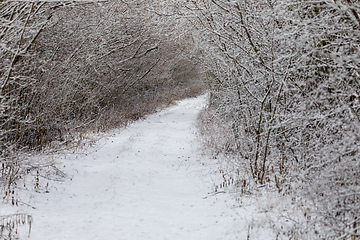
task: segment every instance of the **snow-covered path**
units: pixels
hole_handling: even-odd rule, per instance
[[[65,160],[66,169],[72,176],[72,180],[54,185],[49,194],[36,195],[32,202],[36,208],[32,213],[34,220],[30,239],[41,240],[163,240],[186,240],[245,239],[245,236],[235,235],[236,229],[246,234],[248,225],[239,226],[235,219],[240,218],[221,195],[212,195],[213,184],[208,166],[204,167],[199,161],[200,157],[195,138],[195,122],[198,114],[205,102],[205,96],[194,99],[186,100],[135,123],[111,137],[102,140],[87,154]]]

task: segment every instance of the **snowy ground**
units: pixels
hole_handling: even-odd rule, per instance
[[[97,142],[94,146],[86,150],[86,154],[70,154],[61,160],[63,169],[72,178],[61,182],[50,182],[49,193],[32,193],[28,201],[35,209],[23,205],[18,207],[20,212],[27,212],[33,216],[33,221],[30,239],[39,240],[183,240],[223,240],[246,239],[250,230],[250,239],[275,239],[268,230],[257,231],[253,230],[261,227],[260,214],[254,206],[238,207],[233,197],[226,193],[214,194],[215,175],[216,163],[201,156],[196,140],[195,125],[197,114],[206,102],[206,96],[182,101],[176,105],[150,116]],[[2,206],[0,215],[4,214],[6,207]]]

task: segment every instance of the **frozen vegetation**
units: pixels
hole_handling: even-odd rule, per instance
[[[360,240],[360,7],[355,0],[275,0],[179,0],[157,1],[153,0],[67,1],[18,1],[0,0],[0,182],[2,201],[0,211],[0,239],[27,238],[27,230],[32,229],[30,239],[46,239],[51,233],[52,239],[256,239],[323,239]],[[208,92],[208,97],[188,99]]]

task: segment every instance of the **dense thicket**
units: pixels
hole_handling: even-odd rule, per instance
[[[223,154],[234,163],[234,168],[243,175],[238,178],[242,185],[248,177],[259,186],[271,186],[282,193],[290,194],[303,207],[304,222],[293,221],[293,229],[283,226],[284,235],[297,239],[360,239],[360,207],[360,72],[360,7],[358,3],[350,0],[334,1],[330,0],[314,1],[303,0],[295,1],[282,0],[274,1],[257,0],[251,1],[201,0],[188,2],[188,7],[194,15],[190,20],[203,32],[202,39],[206,44],[204,52],[208,66],[208,78],[211,89],[210,104],[202,119],[203,123],[202,129],[208,144],[213,150],[214,154]]]
[[[101,131],[126,124],[156,110],[160,106],[168,104],[173,100],[198,94],[201,90],[199,64],[192,56],[191,35],[181,22],[176,19],[165,18],[157,12],[166,8],[152,1],[78,1],[50,1],[0,1],[0,175],[0,184],[7,198],[13,198],[16,181],[25,174],[39,169],[35,163],[25,161],[24,152],[31,150],[41,150],[48,146],[69,146],[78,132]]]
[[[103,130],[138,118],[175,98],[198,93],[200,89],[195,80],[200,78],[196,61],[190,56],[197,55],[185,22],[191,22],[207,67],[207,77],[210,89],[210,103],[202,117],[202,130],[207,144],[216,155],[223,155],[234,164],[238,184],[243,187],[251,181],[258,186],[266,186],[293,197],[305,217],[279,227],[279,233],[295,239],[360,239],[360,151],[360,5],[352,0],[291,1],[287,0],[193,0],[175,1],[179,8],[171,8],[168,2],[134,1],[88,3],[60,2],[62,3],[0,1],[0,133],[1,181],[9,195],[16,179],[34,166],[25,167],[16,156],[23,149],[41,149],[50,143],[67,144],[71,139],[71,133],[84,130]]]

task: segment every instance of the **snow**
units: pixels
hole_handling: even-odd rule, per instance
[[[250,231],[250,239],[272,239],[271,231],[265,230],[259,232],[250,230],[254,227],[262,227],[268,223],[259,221],[259,213],[254,205],[239,207],[235,198],[228,193],[214,193],[217,163],[204,157],[199,149],[199,144],[196,139],[196,117],[206,103],[206,95],[197,98],[184,100],[144,119],[136,122],[128,127],[99,140],[94,146],[88,148],[85,153],[69,154],[65,157],[54,159],[71,178],[61,182],[50,182],[49,193],[32,193],[28,201],[35,209],[24,205],[19,207],[19,211],[25,211],[33,216],[33,221],[30,239],[41,240],[120,240],[142,240],[189,239],[193,240],[246,239]]]

